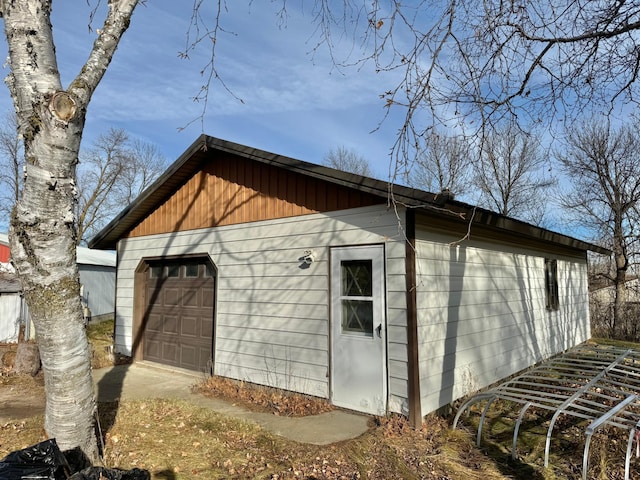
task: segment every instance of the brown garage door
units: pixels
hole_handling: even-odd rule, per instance
[[[212,355],[215,295],[213,269],[207,259],[189,259],[181,261],[172,261],[150,262],[146,282],[146,311],[143,355],[144,359],[191,370],[209,371]]]

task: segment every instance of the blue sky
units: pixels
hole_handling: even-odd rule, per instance
[[[188,125],[202,113],[202,104],[192,102],[204,81],[200,72],[209,60],[210,50],[205,42],[188,60],[179,58],[179,52],[184,51],[193,1],[150,0],[139,5],[111,65],[90,104],[82,146],[87,149],[95,138],[112,127],[125,129],[131,136],[156,145],[169,162],[173,161],[202,133],[318,164],[331,149],[346,147],[368,160],[376,177],[387,181],[391,164],[390,153],[404,120],[403,107],[393,107],[389,113],[380,95],[395,88],[401,81],[401,71],[376,73],[372,64],[343,68],[336,67],[325,47],[314,50],[318,40],[310,11],[298,11],[300,2],[227,0],[228,11],[222,15],[223,32],[218,37],[216,57],[218,71],[233,95],[219,83],[213,83],[204,125],[198,121]],[[91,7],[97,0],[54,1],[52,20],[60,70],[64,87],[71,82],[86,60],[96,34],[88,28]],[[335,30],[335,60],[353,62],[361,57],[360,40]],[[0,86],[0,115],[13,109],[6,86]],[[277,12],[284,2],[288,6],[286,25],[281,25]],[[100,29],[102,18],[98,14],[91,27]],[[213,8],[218,2],[205,0],[203,8]],[[6,57],[6,43],[0,42],[0,54]],[[202,14],[213,21],[214,12],[205,10]],[[554,224],[550,228],[563,231],[562,225]],[[403,37],[395,35],[393,40],[400,43]],[[3,78],[9,72],[4,64]],[[474,198],[459,198],[474,203]]]
[[[330,149],[343,146],[355,151],[369,161],[377,177],[387,179],[389,167],[389,152],[402,121],[402,112],[395,113],[379,126],[386,112],[381,94],[395,85],[392,73],[375,74],[372,66],[337,69],[331,61],[325,48],[314,54],[310,53],[316,44],[310,12],[305,16],[289,3],[286,26],[279,26],[277,11],[280,2],[258,2],[230,1],[222,20],[226,32],[219,36],[217,54],[218,70],[227,85],[242,102],[229,93],[218,83],[213,84],[204,125],[198,122],[178,131],[201,113],[202,104],[192,102],[203,81],[200,71],[208,60],[209,48],[203,44],[189,60],[179,59],[178,52],[184,50],[193,2],[154,0],[139,6],[109,69],[90,104],[83,142],[84,147],[110,127],[125,128],[131,136],[157,145],[160,151],[172,162],[202,133],[319,164]],[[95,36],[88,28],[90,8],[85,1],[54,1],[52,20],[60,70],[64,87],[74,78],[87,57]],[[12,107],[8,91],[4,86],[0,91],[0,112],[9,111]],[[346,40],[338,50],[338,56],[345,58],[353,43]],[[2,53],[6,58],[6,44],[2,42]],[[91,26],[99,29],[101,19]]]

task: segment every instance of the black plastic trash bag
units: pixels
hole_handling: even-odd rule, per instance
[[[127,471],[116,469],[110,469],[99,467],[90,467],[74,474],[68,480],[150,480],[150,475],[148,471],[135,468]]]
[[[34,480],[67,480],[70,473],[70,468],[66,459],[56,443],[55,439],[50,439],[18,451],[12,452],[0,461],[0,479],[5,480],[21,480],[25,479]]]
[[[19,451],[12,452],[0,461],[0,480],[150,480],[150,475],[148,471],[135,468],[129,471],[99,467],[92,467],[81,452],[73,450],[64,453],[60,451],[55,439],[50,439]]]

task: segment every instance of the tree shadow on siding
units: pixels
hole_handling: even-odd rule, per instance
[[[120,399],[123,392],[124,382],[130,365],[120,365],[112,368],[98,381],[96,395],[99,403],[106,402],[105,407],[109,413],[101,419],[101,433],[104,437],[113,426],[118,410]],[[153,301],[157,300],[161,286],[153,292],[146,306],[141,318],[141,323],[132,344],[131,355],[134,358],[139,357],[143,333],[148,323],[149,315],[149,309],[148,305],[153,305]],[[199,197],[204,193],[206,184],[206,176],[203,175],[189,204],[182,214],[175,226],[175,230],[178,231],[189,215]],[[117,310],[114,325],[114,338],[117,333],[118,322]],[[171,248],[171,242],[169,242],[164,250],[164,256]],[[136,286],[134,289],[134,296],[140,294]]]
[[[459,277],[449,274],[447,315],[446,320],[446,333],[444,341],[444,348],[441,373],[441,382],[439,396],[439,405],[448,405],[454,400],[455,394],[456,373],[458,349],[458,340],[460,316],[460,306],[461,294],[465,281],[467,251],[465,246],[460,244],[450,247],[449,252],[449,264],[450,272],[453,265],[462,265],[462,270]],[[456,285],[458,278],[460,284]]]
[[[184,209],[172,228],[173,232],[168,234],[162,234],[165,238],[161,251],[152,257],[157,259],[166,258],[184,259],[199,257],[206,258],[215,270],[216,266],[212,260],[206,247],[204,251],[199,241],[182,247],[176,245],[183,227],[186,222],[197,207],[198,200],[207,193],[207,175],[202,174],[188,204]],[[103,437],[113,427],[129,366],[121,365],[107,371],[97,384],[97,395],[100,403],[106,402],[105,407],[111,412],[101,420],[101,428]],[[169,278],[160,278],[152,292],[144,292],[147,296],[141,311],[137,311],[134,306],[134,328],[131,354],[134,359],[143,357],[142,351],[145,332],[149,323],[151,308],[158,300],[163,287]],[[239,191],[218,212],[215,222],[222,223],[262,194],[258,191],[249,194],[245,191]],[[202,373],[212,373],[213,357],[215,351],[216,321],[215,315],[217,292],[217,278],[214,284],[213,327],[209,371]],[[134,287],[134,299],[143,294],[144,283],[135,278]],[[140,263],[148,261],[142,258]],[[117,329],[117,316],[115,329]]]

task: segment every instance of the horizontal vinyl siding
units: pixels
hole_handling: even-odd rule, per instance
[[[4,293],[0,295],[0,342],[5,342],[9,343],[18,341],[19,336],[20,326],[24,321],[22,317],[21,305],[23,301],[21,295],[18,293]]]
[[[497,245],[481,241],[467,241],[450,246],[457,239],[440,233],[428,233],[423,229],[418,232],[417,251],[418,293],[417,291],[419,360],[422,413],[426,414],[463,396],[486,386],[589,338],[586,262],[584,258],[547,254],[506,245]],[[544,257],[558,259],[558,280],[561,303],[558,311],[548,312],[545,307]]]
[[[407,410],[406,302],[404,268],[404,238],[396,215],[380,205],[324,214],[315,214],[298,217],[122,240],[119,245],[119,268],[117,280],[117,314],[116,341],[118,350],[130,354],[132,346],[134,272],[142,258],[201,253],[208,254],[217,267],[217,288],[215,374],[262,384],[266,384],[323,397],[329,396],[329,247],[385,243],[387,282],[387,320],[389,405],[391,411],[402,412]],[[318,259],[307,268],[300,268],[305,250],[315,250]]]
[[[83,300],[88,306],[93,317],[104,315],[113,315],[114,308],[115,277],[116,273],[114,267],[108,267],[84,264],[78,265],[80,281],[83,287]]]
[[[395,221],[396,236],[393,241],[387,241],[385,245],[386,264],[385,268],[386,284],[387,328],[386,334],[387,344],[387,369],[389,400],[389,410],[398,413],[408,414],[408,382],[407,321],[406,300],[405,255],[406,251],[404,233],[397,234],[398,220],[394,214],[389,214]]]

